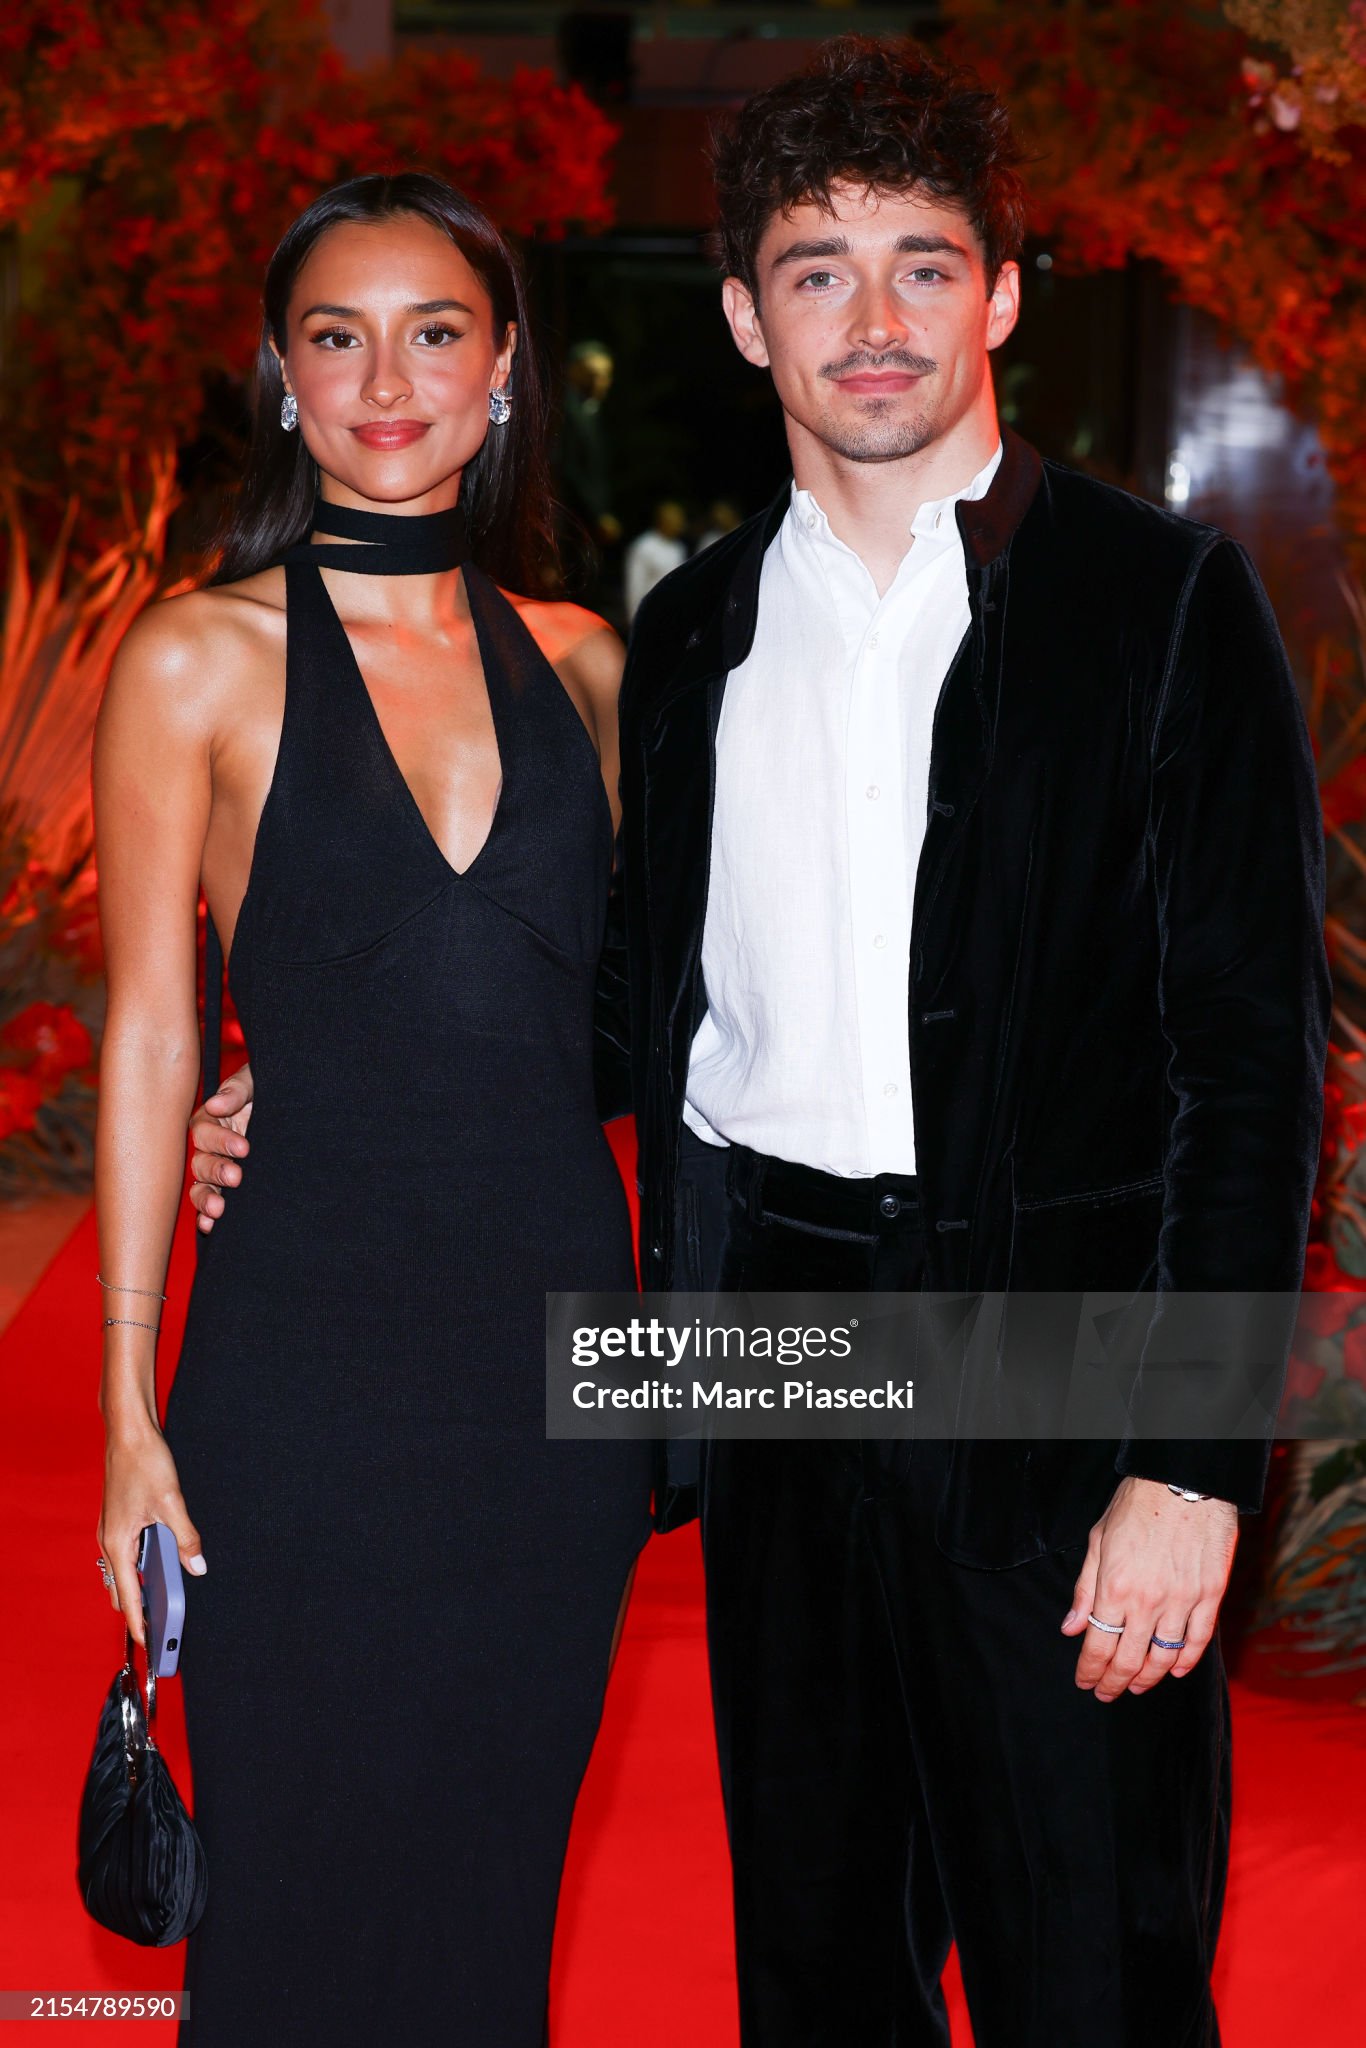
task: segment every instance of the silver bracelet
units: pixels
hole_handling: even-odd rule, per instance
[[[1197,1502],[1209,1500],[1212,1496],[1183,1488],[1178,1484],[1167,1482],[1168,1490],[1180,1498],[1188,1502]]]
[[[147,1290],[138,1288],[122,1286],[104,1281],[101,1275],[97,1273],[96,1277],[99,1285],[107,1291],[130,1292],[136,1294],[158,1299],[164,1302],[168,1299],[167,1295],[155,1290]]]

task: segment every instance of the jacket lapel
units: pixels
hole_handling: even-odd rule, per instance
[[[1035,497],[1043,473],[1039,454],[1008,427],[1002,427],[1002,460],[983,499],[957,501],[955,515],[963,543],[970,607],[970,625],[941,686],[933,719],[925,833],[914,883],[911,940],[911,1001],[925,973],[925,933],[941,886],[991,765],[998,705],[1009,571],[1009,542]]]
[[[661,690],[642,723],[647,875],[665,878],[663,886],[651,887],[651,926],[659,961],[671,963],[662,985],[667,991],[665,1012],[671,1043],[681,1009],[686,1005],[685,1027],[690,1040],[702,1002],[700,976],[692,974],[705,916],[715,782],[715,743],[727,674],[750,652],[757,620],[758,590],[764,554],[785,513],[791,487],[786,483],[756,527],[709,612],[689,627],[677,668]]]
[[[784,484],[738,557],[730,577],[707,612],[693,623],[685,638],[677,668],[657,693],[645,726],[664,718],[678,697],[719,678],[723,686],[726,674],[746,658],[752,645],[757,623],[758,595],[763,558],[783,519],[790,497],[790,484]],[[718,694],[713,729],[719,714]]]

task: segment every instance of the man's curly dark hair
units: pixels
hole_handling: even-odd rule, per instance
[[[809,200],[828,208],[833,184],[900,192],[914,187],[961,206],[983,245],[988,293],[993,289],[1002,263],[1018,258],[1024,231],[1024,189],[1017,167],[1021,160],[1004,104],[967,69],[935,60],[914,42],[847,35],[824,42],[807,68],[752,96],[737,114],[716,124],[710,151],[719,208],[719,236],[725,269],[758,297],[755,261],[762,234],[775,213]]]

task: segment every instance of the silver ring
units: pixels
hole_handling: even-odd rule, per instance
[[[1160,1638],[1155,1635],[1150,1637],[1150,1644],[1165,1650],[1179,1650],[1185,1647],[1185,1638],[1177,1641]]]
[[[114,1589],[116,1585],[116,1580],[106,1559],[102,1555],[97,1560],[106,1588],[110,1590]]]
[[[1108,1623],[1098,1619],[1092,1611],[1087,1617],[1089,1624],[1108,1634],[1122,1634],[1127,1623],[1122,1621],[1116,1624]]]

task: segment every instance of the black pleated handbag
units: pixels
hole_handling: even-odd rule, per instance
[[[151,1732],[155,1717],[156,1675],[148,1666],[146,1711],[134,1663],[134,1639],[125,1626],[126,1658],[105,1699],[82,1800],[78,1833],[78,1882],[85,1908],[102,1925],[140,1945],[168,1946],[184,1938],[200,1920],[207,1899],[207,1866],[203,1847]]]

